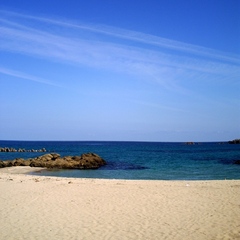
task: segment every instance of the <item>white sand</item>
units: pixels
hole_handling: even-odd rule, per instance
[[[0,239],[8,240],[17,239],[46,239],[50,240],[57,239],[84,239],[88,240],[117,239],[141,239],[146,240],[167,239],[192,240],[201,239],[205,240],[212,239],[240,239],[240,181],[141,181],[61,178],[32,176],[15,173],[29,171],[26,167],[6,168],[0,170]]]

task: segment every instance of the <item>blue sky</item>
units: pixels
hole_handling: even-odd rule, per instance
[[[167,1],[115,1],[98,0],[82,1],[23,1],[1,0],[0,5],[0,99],[1,103],[0,122],[0,139],[5,140],[97,140],[142,141],[223,141],[240,137],[240,4],[239,0]]]

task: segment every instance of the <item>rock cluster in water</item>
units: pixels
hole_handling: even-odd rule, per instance
[[[194,142],[185,142],[186,145],[194,145],[196,143]]]
[[[28,159],[16,158],[18,159],[4,161],[0,161],[0,168],[6,167],[19,166],[41,167],[46,168],[67,169],[96,169],[104,165],[106,165],[106,161],[103,159],[98,155],[94,153],[89,153],[83,154],[80,156],[69,156],[61,157],[59,154],[55,153],[51,153],[49,154],[45,154],[36,158]]]
[[[46,152],[48,151],[44,148],[36,150],[35,149],[27,150],[23,148],[15,149],[16,148],[3,147],[5,148],[1,147],[0,148],[0,152]]]
[[[228,143],[233,144],[240,144],[240,139],[233,139],[235,140],[228,141]]]

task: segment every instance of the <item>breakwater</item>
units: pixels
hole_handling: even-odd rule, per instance
[[[32,149],[28,150],[30,149],[21,148],[17,149],[10,147],[0,147],[0,152],[46,152],[48,151],[44,148],[40,149]]]

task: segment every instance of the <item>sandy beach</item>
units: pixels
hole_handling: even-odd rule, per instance
[[[146,240],[167,239],[205,239],[240,239],[240,180],[209,181],[157,181],[123,180],[86,179],[46,177],[29,175],[24,174],[32,168],[26,167],[0,168],[0,239],[77,239],[120,239],[142,239]]]

